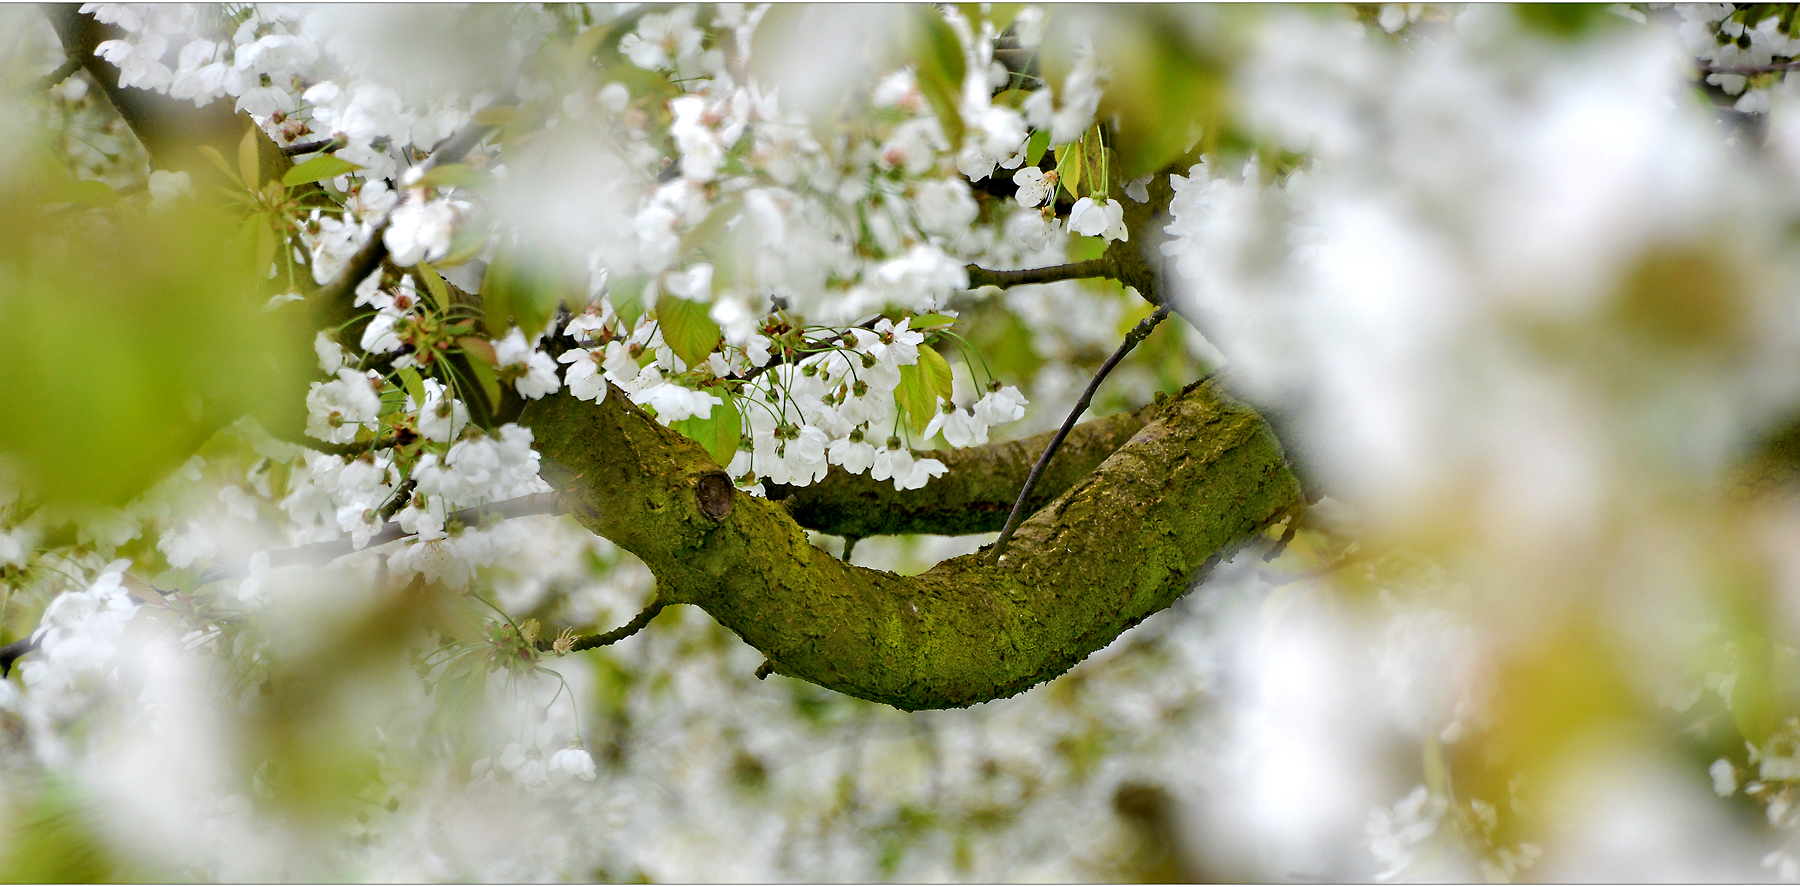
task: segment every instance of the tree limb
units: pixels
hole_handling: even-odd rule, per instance
[[[1015,694],[1060,674],[1185,593],[1196,574],[1234,552],[1297,503],[1301,491],[1272,435],[1256,414],[1206,381],[1167,401],[1141,430],[1083,480],[1019,527],[1010,551],[994,566],[977,554],[948,560],[919,576],[905,577],[844,563],[811,545],[802,529],[779,504],[732,491],[727,476],[697,444],[658,424],[617,390],[596,404],[560,393],[529,404],[520,420],[534,430],[545,478],[560,490],[578,521],[641,558],[655,574],[662,601],[697,605],[768,657],[771,671],[907,710],[963,706]]]
[[[562,652],[575,652],[610,645],[634,635],[646,627],[666,607],[666,603],[658,598],[625,625],[608,632],[574,638]],[[556,649],[559,645],[559,640],[545,638],[538,641],[535,647],[542,652]]]

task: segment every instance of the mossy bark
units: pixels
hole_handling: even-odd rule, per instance
[[[1150,420],[1091,472],[1023,524],[1003,559],[990,565],[982,553],[948,560],[913,578],[847,565],[808,543],[805,531],[780,504],[740,493],[717,500],[719,469],[698,445],[659,425],[614,389],[599,405],[555,395],[528,407],[520,421],[533,428],[545,478],[560,489],[579,521],[642,558],[657,577],[661,601],[698,605],[768,657],[772,671],[907,710],[964,706],[1012,695],[1056,676],[1185,593],[1199,572],[1237,549],[1297,504],[1301,491],[1274,438],[1256,414],[1206,382],[1151,410]]]

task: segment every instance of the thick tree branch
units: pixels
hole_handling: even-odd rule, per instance
[[[697,444],[656,423],[617,389],[597,405],[560,394],[529,404],[520,420],[534,429],[546,479],[560,490],[579,521],[640,557],[657,577],[660,600],[699,606],[764,654],[774,672],[905,709],[955,707],[1012,695],[1058,675],[1185,593],[1196,574],[1239,548],[1289,511],[1301,493],[1272,435],[1254,412],[1224,395],[1209,381],[1166,401],[1148,424],[1079,483],[1019,527],[1012,547],[996,566],[976,554],[953,559],[911,578],[846,564],[809,544],[805,532],[779,504],[731,491],[728,479]]]

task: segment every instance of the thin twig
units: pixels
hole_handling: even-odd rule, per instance
[[[1088,406],[1096,390],[1112,369],[1169,314],[1168,306],[1158,308],[1129,332],[1120,346],[1097,371],[1079,400],[1031,470],[989,557],[990,563],[997,563],[1006,546],[1023,517],[1026,502],[1039,477],[1057,450]]]
[[[61,83],[83,66],[84,60],[78,57],[71,55],[65,62],[52,72],[31,82],[25,89],[24,93],[31,94],[47,90]]]
[[[37,648],[40,636],[35,628],[32,633],[12,643],[0,648],[0,678],[7,677],[14,662]]]
[[[331,138],[280,146],[280,151],[285,155],[290,157],[304,154],[329,151],[339,147],[343,147],[343,142],[336,137]]]
[[[1020,285],[1046,283],[1073,279],[1114,276],[1115,270],[1111,262],[1103,257],[1085,261],[1037,268],[1010,270],[990,270],[971,264],[965,267],[969,277],[969,285],[971,289],[989,285],[1004,288]]]
[[[665,607],[666,603],[659,598],[651,603],[647,608],[625,625],[611,631],[599,634],[578,637],[567,649],[570,653],[610,645],[633,635],[645,628]],[[536,647],[541,651],[548,651],[554,648],[555,640],[545,638],[537,641]]]

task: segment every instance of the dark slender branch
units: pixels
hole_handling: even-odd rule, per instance
[[[626,624],[614,630],[599,634],[582,636],[574,639],[573,643],[566,648],[566,652],[573,652],[611,645],[637,633],[647,626],[665,607],[666,603],[659,598]],[[539,639],[536,645],[540,651],[549,651],[556,647],[557,642],[551,639]]]
[[[339,138],[332,138],[292,144],[279,147],[282,153],[291,157],[310,153],[330,151],[343,146],[343,142]]]
[[[996,563],[1023,517],[1026,502],[1033,487],[1057,450],[1088,406],[1094,393],[1112,369],[1169,314],[1168,306],[1158,308],[1129,332],[1120,346],[1097,371],[1079,400],[1031,470],[1005,524],[988,557],[991,563]]]
[[[966,267],[970,289],[991,285],[1004,288],[1013,286],[1054,282],[1063,280],[1098,277],[1115,277],[1115,270],[1112,262],[1104,257],[1085,261],[1038,268],[1011,270],[990,270],[971,264]]]
[[[37,648],[39,635],[34,629],[33,634],[0,648],[0,678],[4,678],[10,675],[10,669],[16,660],[31,652]]]
[[[23,91],[29,94],[45,91],[59,84],[84,66],[85,60],[71,54],[64,63],[52,72],[31,82]]]
[[[839,559],[845,563],[850,563],[854,549],[862,537],[856,536],[846,536],[844,539],[844,546]]]
[[[1800,59],[1787,62],[1762,65],[1732,66],[1696,65],[1697,69],[1704,74],[1722,74],[1746,76],[1751,76],[1759,74],[1800,70]]]

